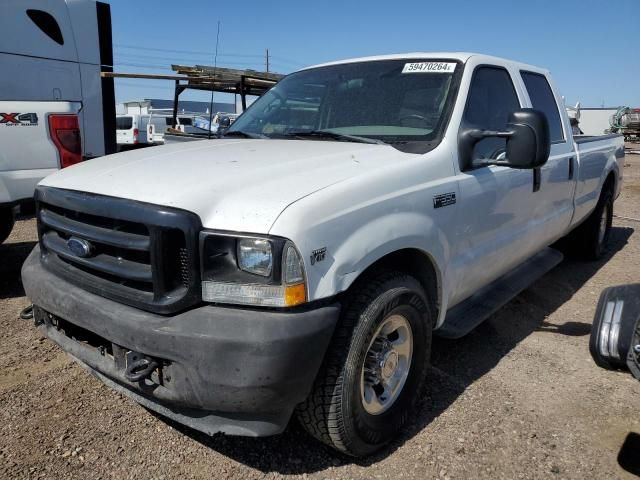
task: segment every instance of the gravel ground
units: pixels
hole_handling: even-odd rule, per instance
[[[307,437],[294,422],[283,435],[264,439],[208,437],[162,419],[102,385],[36,331],[30,323],[18,319],[18,312],[29,303],[19,282],[19,268],[37,239],[33,218],[21,218],[8,242],[0,247],[0,327],[3,333],[0,345],[0,478],[147,478],[151,479],[196,478],[276,478],[283,476],[324,479],[365,478],[507,478],[637,478],[622,470],[615,459],[629,432],[640,432],[640,383],[627,374],[604,371],[594,365],[587,350],[590,327],[600,290],[607,286],[640,281],[640,222],[622,218],[614,219],[611,249],[606,259],[597,263],[563,262],[465,338],[455,341],[435,340],[430,383],[423,394],[417,416],[398,441],[372,459],[356,460],[339,456]],[[640,217],[640,155],[627,155],[624,192],[616,203],[615,214],[636,219]]]

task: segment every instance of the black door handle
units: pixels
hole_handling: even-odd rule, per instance
[[[533,192],[537,192],[540,190],[541,184],[541,171],[540,167],[537,167],[533,169]]]
[[[568,179],[571,180],[573,179],[574,173],[574,157],[569,157],[569,168]]]

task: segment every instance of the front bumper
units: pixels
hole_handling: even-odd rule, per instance
[[[83,290],[44,269],[40,262],[40,252],[37,246],[23,265],[22,274],[25,291],[36,307],[36,322],[41,331],[104,382],[154,411],[208,434],[220,432],[237,435],[260,436],[276,434],[284,429],[296,405],[305,399],[310,390],[332,335],[340,310],[339,304],[292,312],[280,312],[206,305],[171,316],[157,315],[115,302]],[[159,360],[161,366],[146,380],[131,383],[124,375],[126,352],[133,352]]]

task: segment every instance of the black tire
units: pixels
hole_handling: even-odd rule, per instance
[[[571,242],[577,249],[581,257],[587,260],[598,260],[602,258],[607,251],[611,228],[613,215],[613,193],[611,188],[606,188],[601,194],[597,206],[584,223],[577,228]],[[604,234],[601,233],[601,224],[602,220],[606,222],[604,226]]]
[[[613,191],[611,186],[605,186],[594,210],[584,222],[564,237],[560,239],[551,246],[563,252],[566,256],[591,261],[601,259],[607,251],[613,215]],[[600,235],[600,222],[603,217],[606,208],[606,227],[603,238]]]
[[[13,228],[15,222],[15,218],[13,208],[9,207],[0,207],[0,244],[2,244],[9,236]]]
[[[419,282],[411,276],[401,273],[385,271],[371,276],[355,285],[345,302],[343,313],[309,397],[297,409],[297,417],[302,426],[313,436],[322,442],[346,454],[353,456],[365,456],[377,450],[393,439],[405,425],[410,416],[426,376],[430,355],[434,310]],[[404,317],[408,322],[413,340],[413,346],[406,378],[395,399],[385,410],[377,414],[372,414],[366,411],[361,398],[361,382],[365,359],[380,325],[389,319],[391,315]]]

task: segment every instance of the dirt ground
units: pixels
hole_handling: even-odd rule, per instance
[[[0,247],[0,478],[156,479],[193,478],[240,478],[244,480],[285,476],[322,479],[529,478],[636,478],[619,467],[617,457],[628,433],[640,433],[640,383],[627,374],[605,371],[596,367],[589,356],[588,343],[591,323],[600,291],[607,286],[640,281],[640,221],[640,198],[640,155],[627,155],[624,190],[615,207],[615,218],[610,252],[602,262],[588,263],[566,260],[465,338],[454,341],[435,340],[430,381],[411,425],[395,443],[372,459],[356,460],[339,456],[307,437],[295,423],[278,437],[255,439],[218,436],[212,438],[165,421],[102,385],[35,330],[32,324],[17,317],[21,309],[29,304],[19,281],[19,269],[36,239],[34,219],[21,218],[8,242]]]

